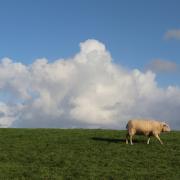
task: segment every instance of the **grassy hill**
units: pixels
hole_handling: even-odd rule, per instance
[[[143,179],[160,179],[164,180],[167,179],[171,180],[175,179],[180,180],[180,132],[174,132],[160,135],[165,145],[160,145],[158,141],[153,137],[149,145],[146,144],[146,137],[135,137],[135,143],[133,146],[125,144],[124,138],[126,133],[125,131],[109,130],[96,130],[74,129],[69,129],[65,130],[61,129],[0,129],[0,179],[76,179],[80,180],[91,179],[103,180],[136,179],[140,180]]]

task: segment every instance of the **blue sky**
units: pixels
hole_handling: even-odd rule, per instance
[[[108,128],[119,128],[124,129],[127,121],[132,118],[146,118],[162,120],[168,122],[172,128],[180,129],[180,46],[180,0],[174,0],[61,0],[0,0],[0,116],[0,127],[60,127]]]
[[[70,57],[79,51],[79,43],[88,39],[96,39],[104,43],[111,54],[115,62],[131,69],[136,68],[143,70],[153,59],[161,59],[171,61],[178,65],[180,61],[180,40],[176,39],[164,39],[165,34],[168,30],[180,28],[180,1],[176,0],[155,0],[149,1],[139,0],[135,1],[131,0],[75,0],[30,0],[26,1],[22,0],[0,0],[0,58],[9,57],[16,61],[19,61],[26,64],[31,64],[37,58],[45,57],[52,61],[56,59]],[[172,72],[170,73],[157,73],[157,80],[160,86],[167,86],[170,84],[180,86],[179,72]]]

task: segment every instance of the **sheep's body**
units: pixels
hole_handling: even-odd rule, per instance
[[[148,120],[134,119],[129,121],[126,127],[128,131],[126,138],[126,144],[128,144],[128,137],[130,137],[130,143],[133,144],[132,142],[132,138],[135,134],[140,135],[144,135],[149,137],[147,143],[148,144],[149,144],[150,138],[150,136],[154,136],[159,140],[162,145],[163,143],[159,137],[160,133],[163,132],[169,132],[170,130],[169,126],[166,123],[153,120]]]

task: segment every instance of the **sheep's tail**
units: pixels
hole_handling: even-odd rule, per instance
[[[131,124],[131,120],[129,120],[126,126],[126,129],[129,129],[129,125]]]

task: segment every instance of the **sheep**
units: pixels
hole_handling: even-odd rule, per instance
[[[128,144],[128,137],[129,137],[131,145],[133,145],[132,138],[135,134],[139,135],[143,135],[148,136],[147,144],[149,144],[151,135],[152,136],[155,136],[159,141],[162,145],[163,143],[159,136],[161,132],[170,132],[170,127],[166,123],[153,120],[152,120],[134,119],[133,120],[129,120],[126,127],[128,132],[127,131],[126,140],[126,144]]]

